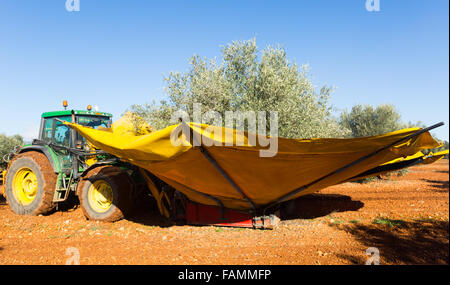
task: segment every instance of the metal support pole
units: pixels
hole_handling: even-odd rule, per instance
[[[197,139],[196,135],[190,127],[183,120],[182,123],[185,131],[189,131],[189,134],[195,144],[191,144],[194,146],[199,146],[201,152],[205,157],[215,168],[229,183],[250,205],[253,212],[255,212],[256,208],[254,203],[233,180],[217,162],[211,155],[203,146]]]

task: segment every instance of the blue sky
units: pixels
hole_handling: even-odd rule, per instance
[[[427,126],[444,120],[446,125],[433,132],[441,139],[449,140],[449,2],[445,0],[380,0],[380,12],[368,12],[365,7],[366,0],[226,1],[196,1],[80,0],[80,12],[68,12],[65,7],[66,0],[0,0],[0,133],[24,135],[28,139],[37,135],[41,112],[61,109],[62,100],[67,99],[71,108],[82,109],[89,104],[98,106],[100,110],[113,113],[116,120],[132,104],[139,104],[163,98],[163,75],[173,71],[187,72],[189,57],[195,54],[206,57],[220,56],[220,47],[234,40],[245,40],[255,37],[260,48],[278,43],[286,49],[289,58],[299,64],[309,64],[314,83],[318,86],[325,84],[336,86],[331,102],[337,110],[349,109],[355,104],[395,104],[404,121],[423,121]]]

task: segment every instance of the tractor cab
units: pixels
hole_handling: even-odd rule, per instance
[[[64,124],[61,121],[76,123],[85,126],[91,127],[95,129],[102,128],[110,128],[112,121],[112,115],[108,113],[92,111],[89,105],[87,110],[69,110],[50,112],[46,112],[42,114],[39,136],[39,140],[43,141],[64,147],[71,148],[86,149],[86,142],[84,138]]]
[[[78,124],[96,129],[103,128],[110,128],[112,123],[112,115],[108,113],[93,111],[91,106],[89,105],[86,110],[67,110],[47,112],[42,114],[38,140],[34,141],[32,145],[38,145],[47,144],[52,146],[52,150],[58,157],[59,163],[61,170],[68,169],[75,169],[75,173],[81,173],[85,168],[93,163],[97,162],[97,156],[82,156],[74,157],[74,150],[84,152],[95,152],[87,143],[85,139],[80,134],[62,122],[64,121]],[[64,101],[63,106],[67,109],[67,102]],[[84,166],[79,164],[79,160],[83,162]]]

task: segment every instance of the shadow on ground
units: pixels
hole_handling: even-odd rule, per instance
[[[425,179],[421,179],[424,181],[430,184],[430,187],[432,191],[437,192],[445,193],[449,192],[449,181],[435,180]]]
[[[317,193],[304,196],[291,201],[289,201],[283,204],[280,211],[282,220],[305,219],[311,219],[326,216],[334,212],[356,211],[363,207],[364,203],[360,201],[355,201],[349,196],[337,194],[323,194]]]
[[[126,219],[130,221],[148,226],[169,227],[176,224],[167,219],[161,215],[159,211],[155,200],[151,197],[147,195],[141,195],[137,200],[134,206],[132,211]]]
[[[280,212],[282,220],[305,219],[310,219],[329,215],[331,213],[335,212],[356,211],[365,205],[360,201],[353,201],[350,196],[330,194],[312,194],[294,200],[284,204],[283,205]],[[144,195],[139,198],[132,212],[126,219],[133,222],[149,226],[169,227],[176,224],[163,217],[159,212],[155,200],[152,198]]]
[[[342,225],[338,226],[339,229],[351,234],[357,240],[364,244],[367,248],[372,247],[378,248],[380,256],[380,264],[449,264],[449,221],[426,220],[422,221],[417,220],[410,222],[402,222],[400,226],[394,227],[387,225],[377,225],[373,224],[369,225],[358,224],[352,225]],[[367,258],[359,256],[345,255],[337,255],[355,264],[364,264]]]
[[[0,194],[0,205],[6,205],[7,203],[5,197]]]
[[[76,210],[79,206],[80,208],[80,203],[78,198],[74,193],[70,193],[70,194],[67,199],[67,200],[61,203],[59,203],[58,202],[57,211],[62,212],[70,212]],[[55,212],[56,210],[55,208],[55,210],[48,214],[51,214]]]

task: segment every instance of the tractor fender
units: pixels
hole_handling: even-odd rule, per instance
[[[108,165],[118,167],[117,162],[119,161],[116,159],[109,159],[111,160],[106,160],[94,163],[84,170],[79,176],[80,181],[81,181],[85,178],[88,173],[97,168],[100,167]],[[128,181],[132,188],[130,194],[133,198],[136,194],[136,183],[127,171],[123,170],[123,175],[124,173]]]
[[[42,153],[46,156],[50,163],[55,173],[59,173],[61,171],[61,167],[59,164],[59,160],[53,156],[49,149],[45,146],[39,145],[31,145],[29,146],[25,146],[21,148],[18,152],[18,154],[24,153],[32,151],[36,151]],[[55,164],[55,159],[56,159],[56,163]]]
[[[88,172],[98,167],[106,165],[113,165],[118,160],[107,160],[103,161],[97,162],[91,165],[87,168],[81,173],[80,177],[84,177]]]

